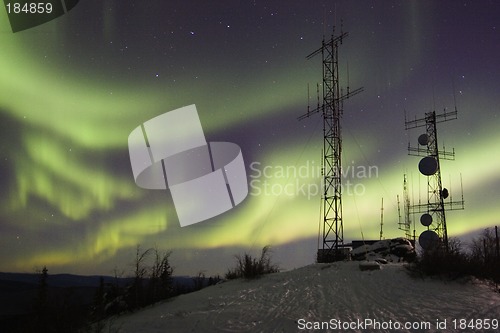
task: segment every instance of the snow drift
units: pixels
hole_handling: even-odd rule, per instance
[[[134,313],[112,319],[112,331],[123,333],[196,332],[295,332],[299,331],[392,332],[443,331],[447,332],[482,331],[492,332],[499,328],[500,312],[500,294],[494,292],[490,286],[479,282],[448,282],[432,279],[411,278],[401,264],[381,265],[381,270],[361,271],[358,262],[339,262],[330,264],[315,264],[290,271],[268,275],[256,280],[235,280],[222,283],[197,292],[180,296]]]

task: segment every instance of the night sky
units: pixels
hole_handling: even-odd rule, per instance
[[[346,240],[379,238],[381,198],[384,202],[384,237],[403,236],[398,227],[397,195],[402,195],[403,173],[407,173],[414,202],[425,198],[426,180],[417,170],[419,158],[407,155],[408,141],[414,146],[424,129],[404,130],[404,115],[421,118],[427,112],[458,109],[458,119],[438,125],[438,144],[456,152],[456,161],[443,161],[441,165],[444,186],[450,189],[454,200],[460,200],[460,176],[463,181],[465,209],[447,214],[449,236],[461,236],[500,223],[500,118],[500,4],[496,1],[200,1],[83,0],[67,14],[46,24],[13,34],[4,9],[0,14],[0,271],[32,272],[46,265],[51,273],[112,274],[115,268],[129,274],[137,245],[174,251],[171,258],[176,274],[224,274],[234,263],[234,254],[249,251],[256,254],[264,245],[271,244],[275,260],[286,270],[314,262],[317,243],[320,199],[319,190],[322,140],[322,123],[320,114],[300,122],[296,119],[307,111],[309,83],[311,105],[316,108],[316,84],[322,80],[320,57],[306,60],[306,56],[320,46],[324,34],[328,40],[335,24],[350,33],[340,49],[341,85],[347,86],[347,66],[351,89],[363,86],[365,91],[344,103],[343,129],[343,164],[346,172],[343,202]],[[196,104],[207,141],[228,141],[240,145],[247,170],[249,194],[245,201],[230,211],[201,223],[181,229],[169,191],[143,190],[134,183],[127,147],[128,134],[136,127],[159,114],[190,104]]]

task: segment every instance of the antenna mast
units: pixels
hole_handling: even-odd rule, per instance
[[[448,113],[445,109],[443,113],[437,115],[435,111],[425,113],[425,117],[420,119],[416,119],[409,121],[405,120],[405,130],[422,127],[426,127],[426,133],[419,136],[418,143],[426,148],[408,146],[409,155],[418,156],[424,156],[419,163],[419,170],[423,175],[427,176],[427,203],[413,205],[408,207],[408,214],[422,214],[420,220],[422,224],[428,228],[419,236],[419,242],[424,250],[433,249],[440,245],[448,252],[448,237],[445,210],[453,210],[464,209],[463,193],[461,201],[446,200],[449,196],[449,191],[442,186],[440,160],[454,160],[455,156],[454,148],[452,152],[438,149],[437,136],[437,123],[457,119],[457,109]]]
[[[404,175],[403,186],[403,208],[404,220],[405,221],[401,222],[401,215],[399,212],[399,229],[405,232],[405,238],[410,239],[408,240],[413,239],[413,243],[415,240],[415,231],[412,236],[410,232],[411,224],[410,212],[409,208],[410,206],[410,202],[407,183],[407,177],[405,173]],[[399,204],[399,195],[398,198],[398,211],[400,211]]]
[[[383,213],[384,209],[383,204],[383,197],[382,199],[381,206],[381,210],[380,227],[380,240],[384,239],[383,238]]]
[[[341,164],[342,141],[340,120],[343,113],[343,100],[361,92],[363,87],[350,92],[349,86],[346,94],[341,93],[339,81],[338,60],[338,49],[342,42],[348,35],[345,31],[335,37],[335,31],[329,41],[322,40],[322,46],[307,56],[308,60],[321,54],[323,69],[322,104],[319,103],[319,87],[318,91],[318,107],[313,110],[308,109],[307,113],[298,118],[300,121],[316,113],[321,113],[323,118],[323,201],[323,217],[322,240],[317,253],[317,262],[331,262],[344,259],[345,255],[343,250],[344,245],[342,209]]]

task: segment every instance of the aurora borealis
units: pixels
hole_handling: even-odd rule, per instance
[[[284,269],[301,266],[314,261],[319,217],[319,195],[305,196],[298,187],[319,184],[319,176],[311,171],[297,177],[285,170],[320,164],[322,129],[320,116],[300,121],[296,119],[307,111],[307,84],[310,88],[310,105],[316,106],[316,83],[321,81],[320,59],[305,60],[305,56],[319,47],[324,33],[328,39],[335,21],[350,33],[339,51],[343,86],[347,86],[347,62],[351,89],[364,86],[364,92],[345,102],[343,124],[343,166],[352,168],[345,180],[358,188],[356,195],[344,193],[345,240],[379,237],[380,199],[384,198],[384,237],[400,236],[396,196],[402,194],[403,173],[407,172],[414,201],[424,197],[425,178],[417,173],[418,158],[406,155],[409,140],[415,146],[419,131],[404,131],[404,109],[411,118],[432,110],[454,109],[455,94],[459,119],[438,125],[438,141],[448,149],[455,148],[456,161],[442,161],[443,184],[458,199],[462,174],[466,210],[448,213],[448,234],[454,237],[499,224],[500,176],[498,146],[500,139],[500,5],[495,1],[226,1],[115,1],[82,0],[71,12],[49,23],[15,34],[11,31],[5,11],[0,9],[0,270],[30,272],[45,265],[54,273],[112,274],[113,268],[128,270],[137,245],[174,251],[171,259],[177,274],[224,273],[233,263],[233,254],[257,250],[271,243],[276,259]],[[198,225],[180,228],[169,191],[145,191],[134,184],[126,142],[130,132],[143,122],[164,112],[195,103],[208,141],[231,141],[241,146],[250,183],[264,167],[270,166],[258,179],[272,190],[249,196],[235,209]],[[358,173],[370,167],[378,172],[364,175]],[[289,183],[289,193],[279,192]]]

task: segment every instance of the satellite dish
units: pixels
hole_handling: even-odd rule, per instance
[[[419,243],[421,247],[425,250],[429,250],[437,246],[439,242],[439,237],[435,231],[429,230],[425,230],[427,231],[422,232],[420,236],[419,237]]]
[[[428,143],[428,138],[427,134],[423,134],[419,136],[418,141],[420,145],[426,146]]]
[[[419,170],[423,175],[430,176],[436,173],[438,166],[437,160],[433,157],[432,156],[428,156],[423,158],[422,158],[418,165]]]
[[[427,213],[426,213],[421,216],[420,221],[422,225],[427,227],[431,225],[433,220],[431,215]]]
[[[449,194],[449,193],[448,189],[444,188],[443,189],[441,193],[442,198],[444,199],[448,198]]]

